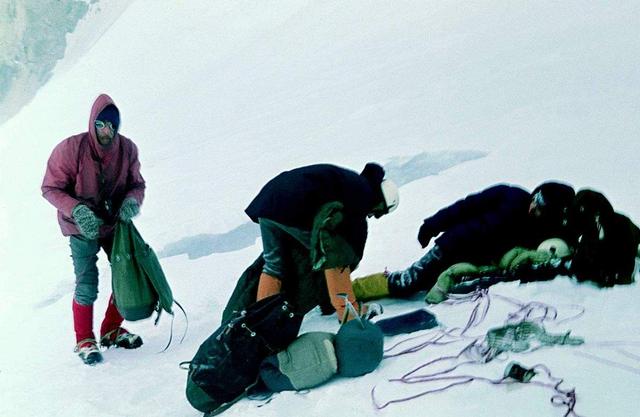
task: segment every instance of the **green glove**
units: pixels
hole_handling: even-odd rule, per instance
[[[99,219],[90,208],[83,204],[79,204],[72,210],[72,216],[81,234],[88,239],[93,240],[97,239],[99,235],[99,229],[103,222],[100,218]]]
[[[123,202],[119,211],[118,215],[121,220],[127,222],[131,220],[134,217],[139,214],[140,208],[138,203],[135,198],[126,198]]]
[[[510,263],[508,267],[508,271],[514,271],[523,266],[524,265],[534,265],[543,263],[548,261],[553,257],[549,252],[543,251],[530,250],[528,251],[524,251],[517,255]]]
[[[477,274],[480,270],[478,266],[468,263],[458,263],[451,266],[441,273],[437,279],[436,283],[428,292],[426,296],[425,301],[430,304],[437,304],[446,300],[452,287],[461,281],[461,277]]]

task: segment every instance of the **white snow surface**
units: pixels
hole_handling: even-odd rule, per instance
[[[224,234],[248,222],[244,208],[267,180],[285,169],[323,161],[361,170],[367,161],[391,163],[448,159],[435,171],[406,162],[399,209],[383,219],[372,221],[364,258],[354,276],[405,267],[423,254],[415,238],[422,219],[467,194],[501,181],[532,188],[547,178],[603,191],[618,211],[640,220],[640,177],[637,173],[640,95],[640,3],[632,1],[439,2],[427,1],[342,1],[134,0],[100,38],[86,36],[93,46],[75,48],[88,51],[65,65],[20,113],[0,127],[0,402],[0,416],[199,416],[184,398],[186,374],[177,363],[191,359],[201,342],[218,326],[222,310],[238,277],[261,251],[261,240],[240,249],[189,257],[183,254],[160,259],[176,297],[189,313],[189,331],[184,342],[158,354],[168,340],[171,323],[167,315],[155,328],[152,319],[125,325],[143,336],[146,344],[136,351],[105,350],[105,362],[95,367],[84,366],[72,351],[74,342],[71,307],[74,279],[67,239],[60,234],[53,209],[41,196],[39,189],[49,153],[60,140],[86,129],[91,104],[98,93],[109,92],[122,111],[122,132],[137,143],[147,186],[146,200],[135,225],[158,252],[169,244],[196,236]],[[526,302],[539,301],[555,306],[563,319],[584,308],[582,317],[547,326],[549,333],[571,332],[587,340],[583,346],[546,348],[460,369],[461,373],[499,378],[510,359],[530,366],[542,362],[577,392],[576,412],[582,416],[638,416],[636,399],[640,382],[640,324],[637,319],[638,285],[601,290],[561,277],[547,283],[495,285],[489,316],[472,334],[502,325],[513,306],[495,297],[496,293]],[[279,393],[269,404],[244,399],[224,413],[229,416],[318,416],[329,415],[563,416],[564,408],[551,405],[551,392],[532,385],[494,386],[477,381],[376,411],[371,400],[372,387],[380,403],[434,388],[427,384],[408,385],[389,382],[433,358],[457,353],[464,344],[453,344],[384,360],[375,372],[356,379],[337,378],[306,393]],[[443,327],[464,326],[474,304],[432,307]],[[110,270],[105,255],[100,253],[100,291],[94,324],[98,328],[110,290]],[[337,330],[337,321],[314,310],[306,318],[302,330]],[[419,297],[412,300],[383,300],[387,317],[425,306]],[[176,314],[174,335],[184,332],[185,320]],[[407,335],[386,339],[386,347],[405,339]]]

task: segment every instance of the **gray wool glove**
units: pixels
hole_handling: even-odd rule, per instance
[[[90,208],[83,204],[79,204],[72,210],[72,216],[76,224],[82,235],[88,239],[93,240],[97,239],[99,235],[99,229],[103,222],[100,218],[99,219]]]
[[[138,203],[135,198],[126,198],[123,202],[120,209],[118,214],[120,219],[125,222],[130,221],[134,217],[139,214],[140,208]]]

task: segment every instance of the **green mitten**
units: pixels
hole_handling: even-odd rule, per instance
[[[123,202],[120,208],[118,215],[121,220],[126,222],[131,220],[134,217],[139,214],[140,208],[138,203],[135,198],[126,198]]]
[[[521,247],[514,247],[506,253],[501,259],[499,263],[499,267],[503,270],[508,270],[510,265],[520,254],[529,250],[525,248]]]
[[[544,251],[528,250],[529,251],[524,251],[517,255],[510,263],[507,268],[508,271],[514,271],[520,267],[524,265],[533,265],[542,263],[546,262],[550,260],[552,256],[549,252]]]
[[[99,219],[90,208],[83,204],[79,204],[72,210],[72,216],[81,234],[88,239],[93,240],[97,239],[99,235],[99,229],[103,222],[100,218]]]
[[[475,265],[468,263],[459,263],[451,266],[441,273],[438,278],[435,285],[429,291],[426,296],[425,301],[430,304],[437,304],[444,301],[448,298],[448,294],[453,286],[460,281],[461,277],[478,274],[480,268]]]

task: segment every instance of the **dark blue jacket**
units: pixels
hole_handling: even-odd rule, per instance
[[[302,167],[281,173],[267,183],[245,210],[250,219],[257,223],[259,218],[266,218],[288,226],[311,231],[314,219],[320,207],[329,202],[338,201],[344,205],[344,219],[337,231],[344,237],[358,255],[362,256],[367,235],[367,217],[378,199],[369,181],[363,176],[353,171],[329,164],[319,164]]]
[[[528,213],[531,196],[529,192],[517,186],[500,184],[488,188],[476,194],[472,194],[441,210],[424,221],[433,232],[445,232],[434,242],[441,248],[443,256],[454,263],[462,261],[485,264],[498,261],[503,254],[515,246],[530,247],[535,244]]]

